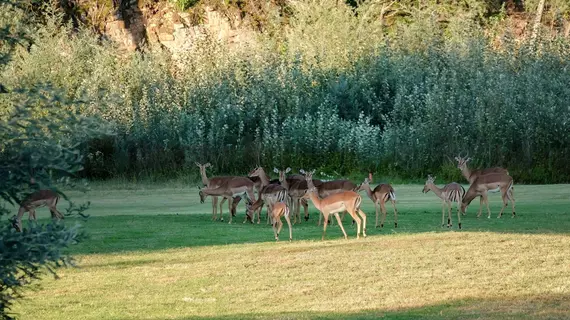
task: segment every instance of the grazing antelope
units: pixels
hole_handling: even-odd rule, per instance
[[[317,189],[312,182],[312,172],[308,172],[305,177],[308,185],[308,189],[304,197],[308,197],[312,201],[314,206],[323,214],[324,220],[322,240],[324,240],[328,223],[329,215],[334,214],[346,240],[348,238],[339,215],[339,212],[348,211],[357,225],[357,238],[360,238],[361,223],[363,236],[366,237],[366,215],[360,208],[362,200],[361,196],[354,191],[344,191],[330,195],[323,199],[319,198]]]
[[[497,218],[501,217],[503,212],[509,201],[512,203],[512,217],[516,217],[515,208],[515,200],[512,192],[513,184],[513,178],[507,174],[501,173],[492,173],[480,176],[472,183],[472,184],[463,198],[461,206],[461,212],[465,213],[467,207],[474,198],[481,195],[482,202],[485,202],[488,210],[488,218],[490,218],[491,214],[488,201],[488,192],[496,192],[500,190],[503,202],[503,206]],[[482,211],[481,206],[477,217],[480,217]]]
[[[442,227],[444,226],[445,208],[447,205],[448,209],[448,217],[447,228],[452,227],[452,202],[457,202],[458,225],[461,230],[461,216],[459,207],[463,197],[465,193],[465,189],[460,185],[454,182],[450,183],[446,185],[442,188],[437,187],[434,182],[436,178],[429,175],[422,191],[424,193],[428,193],[431,189],[438,197],[442,199]]]
[[[220,176],[216,177],[208,178],[206,172],[206,168],[211,167],[211,163],[202,164],[195,162],[196,166],[198,166],[200,170],[201,178],[204,187],[212,189],[216,188],[223,184],[228,180],[234,178],[234,176]],[[218,196],[212,196],[212,221],[217,221],[217,212]],[[234,197],[232,203],[229,207],[230,213],[233,217],[235,215],[237,204],[241,201],[241,197]],[[228,197],[223,197],[219,205],[220,209],[220,216],[222,222],[223,220],[223,205],[227,198]]]
[[[382,213],[382,217],[380,227],[383,228],[384,223],[386,216],[385,201],[390,200],[394,209],[394,224],[396,229],[398,225],[398,220],[397,209],[395,203],[396,199],[396,195],[394,190],[390,184],[380,184],[372,190],[370,186],[370,182],[368,178],[365,178],[364,182],[358,187],[358,191],[364,190],[375,205],[376,215],[376,220],[375,227],[378,228],[378,223],[379,207]]]
[[[64,219],[64,216],[58,211],[56,207],[59,199],[59,195],[55,192],[51,190],[38,190],[30,195],[22,201],[21,205],[20,205],[16,219],[13,223],[13,227],[19,232],[23,231],[22,230],[22,224],[21,219],[25,212],[29,212],[29,220],[36,220],[35,209],[43,206],[47,206],[49,208],[52,218],[60,219]]]
[[[498,167],[489,168],[474,170],[468,169],[467,163],[472,159],[469,157],[462,157],[460,155],[454,158],[458,163],[458,168],[461,170],[462,174],[469,182],[471,184],[480,176],[492,173],[501,173],[509,175],[508,170]],[[480,201],[480,213],[483,205],[483,199],[481,196]],[[512,196],[513,189],[509,190]]]
[[[259,192],[259,196],[258,200],[254,204],[254,214],[257,210],[257,223],[260,224],[260,213],[262,209],[264,203],[267,204],[267,222],[269,223],[271,219],[270,213],[272,210],[273,204],[280,201],[285,201],[287,197],[287,190],[281,185],[275,183],[271,184],[269,178],[262,167],[257,167],[248,174],[249,177],[259,177],[261,180],[261,189]]]
[[[272,210],[272,225],[276,241],[279,241],[279,234],[282,228],[283,224],[281,217],[285,217],[285,219],[288,225],[290,237],[288,241],[292,241],[292,227],[290,219],[290,213],[289,208],[285,202],[278,202],[273,205]]]
[[[247,202],[246,203],[246,215],[253,221],[253,216],[251,208],[252,203],[255,199],[254,188],[254,183],[249,178],[237,176],[231,179],[226,180],[223,184],[215,188],[203,188],[199,191],[200,201],[202,204],[207,196],[222,196],[228,198],[229,203],[228,204],[230,210],[232,206],[235,196],[240,196],[245,194]],[[232,214],[230,212],[229,217],[229,223],[232,224]]]

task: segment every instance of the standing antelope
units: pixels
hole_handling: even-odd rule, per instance
[[[467,207],[474,198],[481,195],[481,202],[485,202],[488,210],[488,218],[490,218],[491,214],[488,201],[488,192],[496,192],[500,190],[503,202],[503,206],[497,218],[501,217],[503,212],[509,201],[511,202],[512,208],[512,217],[516,217],[515,208],[515,200],[512,192],[513,184],[513,178],[505,173],[492,173],[480,176],[476,179],[474,181],[463,198],[461,206],[461,212],[465,213]],[[481,206],[477,217],[480,217],[482,210]]]
[[[366,237],[366,215],[360,208],[362,200],[361,196],[354,191],[344,191],[330,195],[323,199],[319,198],[317,189],[312,182],[312,172],[308,172],[305,177],[309,188],[304,196],[310,198],[314,206],[324,215],[324,220],[322,240],[324,240],[328,223],[329,215],[334,214],[346,240],[348,238],[339,215],[339,212],[348,211],[357,224],[357,238],[360,238],[361,223],[363,236]]]
[[[279,234],[282,228],[283,224],[280,217],[284,217],[288,225],[290,236],[289,241],[292,241],[292,227],[290,219],[290,213],[289,208],[285,202],[278,202],[273,205],[272,210],[272,225],[276,241],[279,241]]]
[[[471,185],[479,177],[485,175],[493,173],[501,173],[509,175],[508,170],[500,167],[487,168],[483,169],[473,170],[469,169],[467,163],[472,159],[469,157],[462,157],[460,155],[454,158],[458,163],[458,168],[461,170],[462,174],[469,182]],[[482,209],[483,203],[483,199],[481,196],[480,201],[480,212]],[[513,189],[510,190],[512,195]]]
[[[202,164],[195,162],[196,166],[198,166],[200,170],[201,178],[204,187],[212,189],[216,188],[223,184],[228,180],[235,178],[232,176],[223,176],[213,177],[209,179],[206,174],[206,168],[211,167],[211,163]],[[212,196],[212,221],[217,221],[217,210],[218,196]],[[229,210],[231,215],[235,215],[235,210],[237,205],[241,199],[240,197],[235,197],[231,203]],[[220,218],[223,223],[223,204],[228,198],[224,196],[221,201],[219,205],[220,209]]]
[[[448,228],[452,226],[452,202],[457,202],[458,225],[461,230],[461,216],[459,207],[462,199],[465,193],[465,189],[460,185],[454,182],[450,183],[446,185],[441,189],[436,186],[434,182],[436,178],[429,175],[422,191],[424,193],[428,193],[431,189],[438,197],[442,199],[442,227],[444,226],[445,208],[447,204],[448,210],[448,219],[447,226]]]
[[[333,194],[345,191],[357,191],[358,186],[349,180],[333,180],[331,181],[322,182],[322,183],[316,187],[320,198],[325,198]],[[318,227],[321,223],[322,214],[319,215]],[[344,219],[344,213],[343,216]]]
[[[246,207],[246,215],[250,217],[253,223],[253,217],[251,209],[252,202],[255,200],[254,187],[254,183],[249,178],[237,176],[227,180],[222,184],[215,188],[204,188],[199,191],[200,201],[202,204],[207,196],[222,196],[228,198],[228,206],[230,210],[229,219],[229,223],[232,224],[232,217],[231,210],[235,195],[236,196],[240,196],[245,194],[247,200]]]
[[[16,219],[13,223],[13,227],[19,232],[23,231],[22,230],[22,224],[21,219],[25,212],[29,212],[29,220],[36,220],[35,209],[43,206],[47,206],[49,208],[52,218],[60,219],[64,219],[64,216],[57,210],[56,206],[59,199],[59,195],[55,192],[51,190],[38,190],[30,195],[22,201],[21,205],[20,205]]]
[[[365,178],[364,182],[358,187],[358,191],[364,190],[375,205],[376,215],[376,220],[375,227],[378,228],[378,223],[379,207],[382,213],[382,217],[380,227],[383,228],[383,227],[387,212],[386,213],[385,202],[388,200],[390,200],[394,209],[394,224],[396,229],[398,225],[398,220],[397,209],[395,204],[396,198],[395,192],[390,184],[380,184],[372,190],[370,186],[370,182],[368,178]]]
[[[259,192],[259,196],[258,200],[254,204],[254,214],[257,210],[257,223],[260,224],[260,213],[262,209],[264,203],[267,204],[267,223],[272,219],[270,213],[272,210],[273,204],[280,201],[285,201],[287,197],[287,191],[285,187],[279,184],[274,183],[270,183],[269,178],[262,167],[257,167],[248,174],[249,177],[259,177],[261,181],[261,188]]]
[[[468,157],[464,158],[460,156],[454,158],[458,163],[458,168],[461,170],[462,174],[469,182],[471,185],[479,176],[494,173],[503,173],[508,175],[508,170],[498,167],[489,168],[474,170],[468,169],[467,163],[472,159]]]
[[[284,172],[279,170],[278,171],[280,174],[280,181],[281,185],[287,189],[289,196],[291,200],[291,205],[293,213],[294,219],[294,224],[298,222],[301,223],[300,212],[300,205],[304,205],[305,214],[305,218],[306,222],[309,218],[308,205],[305,198],[303,198],[308,188],[307,182],[304,175],[301,180],[299,175],[294,175],[294,177],[285,177],[285,174],[292,170],[288,167]],[[313,185],[320,185],[322,182],[319,180],[312,180]],[[278,169],[275,168],[274,171]]]

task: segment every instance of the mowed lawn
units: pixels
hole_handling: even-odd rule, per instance
[[[211,200],[200,205],[196,187],[98,184],[86,195],[71,192],[70,196],[76,201],[88,200],[92,202],[89,220],[67,219],[68,224],[81,223],[89,234],[89,239],[71,248],[78,261],[78,268],[59,269],[60,280],[46,275],[38,290],[27,292],[26,298],[17,303],[15,310],[22,319],[371,319],[383,318],[396,319],[570,319],[570,185],[515,186],[517,217],[512,220],[509,206],[501,219],[497,219],[501,202],[499,194],[490,195],[492,218],[475,218],[480,203],[475,199],[462,219],[463,230],[457,230],[457,214],[454,206],[452,230],[441,227],[441,202],[433,193],[421,194],[422,185],[394,185],[398,196],[399,224],[396,230],[390,205],[384,230],[374,229],[374,211],[372,203],[363,193],[363,208],[368,217],[368,238],[357,240],[349,218],[343,221],[350,240],[343,240],[337,224],[328,227],[326,241],[320,241],[322,227],[315,226],[319,215],[310,203],[310,221],[293,227],[293,242],[286,241],[288,233],[286,223],[281,233],[282,242],[275,243],[271,229],[263,219],[260,225],[243,224],[244,207],[241,203],[233,225],[229,225],[226,205],[224,222],[211,222]],[[45,220],[49,214],[46,209],[39,209],[37,215]]]

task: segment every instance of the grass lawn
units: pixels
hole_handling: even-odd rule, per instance
[[[570,318],[570,185],[525,186],[516,184],[517,218],[511,220],[509,207],[502,219],[497,219],[501,201],[498,193],[490,196],[492,218],[475,218],[479,203],[475,199],[462,220],[464,230],[457,231],[457,216],[454,208],[452,229],[441,228],[441,203],[433,193],[421,194],[422,185],[394,185],[398,196],[399,226],[393,229],[393,214],[390,208],[384,230],[374,229],[374,210],[371,201],[363,194],[363,208],[368,216],[368,238],[358,240],[347,216],[344,222],[350,240],[341,239],[342,233],[337,225],[328,227],[326,241],[320,241],[322,227],[316,227],[318,215],[311,203],[311,220],[293,227],[293,242],[284,241],[288,234],[286,223],[281,233],[283,241],[275,243],[271,229],[263,220],[261,225],[242,224],[245,209],[241,203],[234,224],[211,222],[211,202],[199,203],[196,188],[163,185],[145,186],[96,184],[88,195],[70,192],[74,200],[90,200],[92,204],[88,221],[77,219],[88,231],[90,239],[69,249],[76,255],[79,268],[60,269],[58,281],[46,275],[37,290],[27,292],[26,298],[17,303],[15,310],[21,319],[336,319],[565,319]],[[40,219],[49,216],[46,208],[36,212]]]

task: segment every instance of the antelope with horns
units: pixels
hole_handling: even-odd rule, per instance
[[[246,177],[237,176],[227,180],[219,186],[215,188],[202,188],[199,193],[200,197],[200,201],[202,204],[207,196],[222,196],[228,198],[229,202],[229,208],[231,209],[234,197],[245,195],[247,200],[246,207],[246,216],[253,220],[252,208],[252,204],[255,199],[254,188],[254,182]],[[232,224],[232,215],[230,211],[229,218],[229,223]]]
[[[200,170],[201,178],[204,187],[211,189],[217,188],[229,180],[235,178],[234,176],[220,176],[216,177],[208,178],[206,172],[206,168],[211,167],[211,163],[202,164],[195,162],[196,166],[198,166]],[[218,196],[212,196],[212,221],[217,221],[217,212]],[[241,201],[241,197],[234,197],[229,206],[230,213],[233,217],[235,215],[237,204]],[[219,205],[220,211],[220,218],[223,222],[223,210],[222,210],[224,202],[228,199],[224,196],[221,201]]]
[[[458,163],[457,167],[461,170],[462,174],[469,182],[471,185],[479,177],[485,175],[493,173],[501,173],[509,175],[508,170],[500,167],[496,167],[473,170],[469,168],[467,163],[472,160],[469,156],[463,157],[460,155],[454,158]],[[480,212],[482,209],[483,203],[483,199],[481,196],[480,201]],[[511,195],[514,191],[514,189],[510,189]]]

